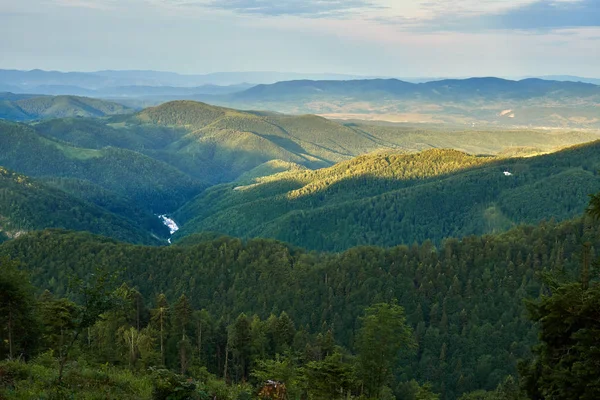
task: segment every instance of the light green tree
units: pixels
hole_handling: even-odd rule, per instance
[[[367,308],[364,317],[360,318],[361,327],[358,333],[356,344],[358,355],[358,375],[362,383],[365,393],[372,398],[380,398],[384,388],[390,383],[402,349],[410,349],[414,347],[414,341],[410,327],[406,323],[404,309],[395,302],[389,303],[379,303]]]

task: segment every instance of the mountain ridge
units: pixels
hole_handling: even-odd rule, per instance
[[[476,94],[480,95],[482,88],[496,95],[506,94],[515,95],[509,90],[516,90],[539,91],[531,93],[532,96],[542,96],[559,89],[566,90],[585,89],[587,94],[597,95],[600,91],[600,86],[590,83],[550,81],[537,78],[529,78],[517,81],[493,77],[481,77],[483,78],[447,79],[422,83],[411,83],[396,79],[384,79],[337,81],[325,81],[303,80],[283,82],[267,85],[261,84],[233,96],[243,98],[261,95],[263,100],[266,91],[268,94],[289,96],[294,95],[293,89],[315,89],[319,91],[330,90],[332,94],[349,94],[364,93],[368,91],[380,91],[391,94],[404,95],[404,91],[416,90],[407,94],[413,96],[417,94],[426,96],[426,93],[417,90],[423,88],[430,90],[450,89],[472,91],[467,93],[471,95]]]
[[[380,153],[363,156],[320,171],[284,172],[271,177],[259,178],[245,187],[233,184],[219,186],[209,189],[175,213],[182,226],[176,238],[202,231],[213,231],[240,237],[263,237],[281,240],[303,247],[318,250],[340,251],[358,245],[392,246],[401,243],[430,239],[437,243],[446,237],[499,232],[521,223],[535,223],[545,218],[567,219],[584,211],[590,194],[600,190],[600,179],[596,172],[600,168],[599,141],[577,146],[551,154],[526,158],[477,157],[450,150],[429,150],[418,154]],[[530,198],[539,198],[538,203],[531,205]]]
[[[113,115],[130,113],[135,111],[131,108],[114,102],[86,97],[66,95],[54,96],[40,96],[18,95],[11,93],[2,93],[0,103],[0,119],[6,119],[18,121],[27,121],[52,118],[77,117],[103,117]]]

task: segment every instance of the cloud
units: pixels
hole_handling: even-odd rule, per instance
[[[491,16],[489,19],[490,24],[496,28],[507,29],[520,29],[524,30],[533,29],[551,29],[575,27],[596,27],[600,26],[600,1],[596,0],[546,1],[542,0],[522,7],[511,10],[499,15]]]
[[[116,4],[115,0],[55,0],[55,4],[66,7],[87,8],[85,9],[101,10],[105,11],[114,9]]]
[[[418,5],[423,13],[420,18],[404,18],[391,15],[383,15],[372,19],[377,22],[395,25],[405,30],[426,32],[439,31],[468,32],[477,32],[493,30],[532,31],[545,31],[568,28],[600,27],[600,0],[513,0],[509,1],[487,0],[463,0],[450,2],[438,0],[425,0]]]
[[[324,17],[340,16],[355,12],[361,9],[378,9],[383,8],[367,0],[211,0],[206,6],[213,9],[226,10],[244,14],[250,14],[268,16],[297,16],[313,18]]]
[[[428,28],[433,28],[437,26],[440,30],[463,31],[500,30],[540,30],[544,31],[565,28],[600,27],[600,0],[537,0],[530,3],[492,13],[476,16],[457,15],[453,16],[441,16],[423,25]]]

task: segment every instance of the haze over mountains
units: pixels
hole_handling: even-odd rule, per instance
[[[289,80],[303,79],[326,80],[348,80],[368,77],[338,74],[283,73],[277,72],[226,72],[201,75],[183,75],[175,73],[154,71],[109,71],[87,72],[66,72],[35,70],[26,71],[0,69],[0,91],[8,91],[22,93],[51,94],[85,94],[112,95],[123,94],[136,95],[136,91],[141,92],[143,88],[148,88],[149,93],[157,88],[170,89],[173,94],[184,93],[184,89],[199,90],[194,93],[202,93],[203,87],[230,86],[236,87],[253,84],[266,84]],[[132,91],[127,93],[127,88]]]
[[[258,85],[243,92],[222,96],[196,96],[197,99],[243,108],[271,109],[291,113],[314,113],[333,118],[354,119],[376,119],[397,122],[422,122],[456,124],[486,124],[506,126],[530,126],[598,128],[600,124],[598,110],[600,102],[600,86],[586,83],[550,81],[535,79],[513,81],[494,78],[472,78],[461,80],[446,80],[415,84],[396,80],[314,81],[281,82],[270,85]]]
[[[267,110],[293,114],[315,114],[335,119],[375,120],[405,123],[437,123],[455,125],[475,125],[595,129],[599,127],[600,86],[589,83],[558,80],[526,79],[517,81],[495,78],[447,79],[427,82],[413,83],[395,79],[354,79],[350,76],[322,76],[329,80],[295,80],[275,81],[280,78],[292,78],[299,75],[257,73],[246,75],[233,73],[211,76],[184,76],[166,73],[126,71],[113,71],[93,73],[64,73],[37,71],[0,71],[0,90],[5,90],[4,100],[0,107],[0,117],[25,120],[49,117],[78,116],[98,116],[125,112],[129,107],[138,109],[174,100],[195,100],[237,109]],[[111,110],[85,110],[60,112],[30,112],[11,99],[15,93],[90,96],[118,102],[125,105],[121,111],[113,104]],[[84,100],[64,97],[56,102],[75,102]],[[241,79],[252,76],[258,80],[250,84]],[[228,86],[219,86],[214,83],[233,83]],[[254,85],[261,81],[268,83]]]
[[[0,69],[0,91],[9,91],[21,93],[52,94],[67,94],[78,95],[83,93],[56,93],[51,91],[62,90],[87,90],[89,94],[95,93],[104,94],[130,87],[148,88],[157,87],[186,89],[192,89],[204,86],[227,86],[269,84],[285,81],[300,80],[355,80],[393,77],[351,75],[328,73],[293,73],[265,71],[251,72],[222,72],[199,75],[185,75],[176,73],[156,71],[111,70],[92,72],[67,72],[36,70],[25,71]],[[567,81],[600,84],[600,79],[587,78],[565,75],[539,76],[545,80]],[[419,83],[451,79],[447,77],[397,77],[408,82]]]

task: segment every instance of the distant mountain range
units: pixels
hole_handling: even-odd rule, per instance
[[[309,98],[331,96],[349,96],[365,98],[386,96],[397,99],[410,99],[477,102],[483,100],[503,99],[508,100],[523,100],[548,96],[579,97],[596,96],[600,95],[600,86],[585,83],[553,81],[532,78],[516,81],[490,77],[486,78],[452,79],[415,84],[395,79],[381,79],[338,81],[320,81],[304,80],[280,82],[268,85],[258,85],[231,96],[235,99],[244,100],[280,101],[304,96]]]
[[[102,98],[135,98],[146,97],[155,98],[161,96],[182,97],[201,94],[218,95],[229,94],[242,91],[255,85],[250,84],[239,84],[227,86],[211,85],[206,85],[191,87],[161,86],[144,86],[136,85],[109,87],[96,89],[83,88],[78,86],[66,85],[43,85],[32,87],[27,87],[11,88],[6,85],[5,90],[22,93],[44,95],[65,95],[84,96]]]
[[[433,123],[468,125],[478,124],[504,126],[600,128],[600,86],[587,83],[533,79],[514,81],[496,78],[471,78],[460,80],[443,80],[417,84],[394,79],[382,79],[339,81],[315,81],[307,80],[280,82],[268,85],[258,85],[242,92],[226,95],[196,95],[194,99],[224,106],[245,109],[263,109],[294,114],[311,113],[335,119],[364,119],[394,122]]]
[[[208,86],[207,91],[212,86],[229,86],[257,84],[267,84],[282,81],[303,79],[324,80],[345,80],[370,78],[363,76],[321,73],[323,74],[299,73],[264,72],[224,72],[199,75],[186,75],[168,72],[150,71],[113,71],[83,72],[66,72],[35,70],[28,71],[12,70],[0,70],[0,91],[7,91],[25,93],[52,94],[71,94],[90,95],[82,91],[87,90],[112,95],[113,91],[121,91],[123,87],[154,87],[195,88]],[[65,91],[71,90],[80,92],[55,92],[59,90]]]
[[[206,74],[187,75],[169,72],[132,70],[128,71],[66,72],[37,70],[25,71],[0,69],[0,92],[58,95],[72,95],[98,97],[180,96],[187,96],[195,94],[228,94],[241,91],[258,84],[271,84],[279,82],[304,80],[323,81],[337,81],[379,79],[388,79],[392,77],[350,75],[326,73],[308,73],[256,72],[222,72]],[[600,79],[564,75],[529,77],[525,78],[541,78],[547,80],[565,81],[600,84]],[[417,83],[454,80],[453,78],[435,77],[400,78],[404,82]]]
[[[576,76],[568,75],[548,75],[538,77],[545,80],[565,81],[578,82],[589,83],[597,85],[600,85],[600,79],[596,78],[585,78]],[[527,78],[533,78],[532,76]]]

